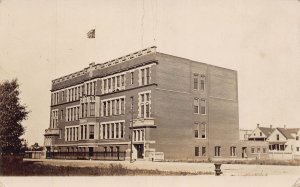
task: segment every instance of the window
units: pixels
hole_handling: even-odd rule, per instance
[[[260,132],[260,136],[262,136],[262,132]]]
[[[251,148],[251,153],[255,153],[255,148]]]
[[[121,98],[121,114],[125,114],[125,99],[123,98]]]
[[[202,156],[206,156],[206,147],[202,147]]]
[[[111,126],[111,138],[114,139],[115,137],[114,138],[115,133],[113,132],[115,132],[114,127],[114,123],[112,123]]]
[[[215,156],[219,156],[218,157],[221,155],[221,147],[219,146],[215,146]]]
[[[200,103],[201,109],[201,113],[202,115],[206,115],[206,101],[203,99],[201,99]]]
[[[120,76],[117,76],[117,87],[119,90],[120,84]]]
[[[102,125],[102,139],[106,139],[105,134],[105,126],[107,125],[103,124]]]
[[[230,146],[230,156],[236,156],[236,147],[232,146],[231,148]]]
[[[296,136],[296,140],[299,140],[299,136]]]
[[[194,74],[194,90],[198,90],[198,74]]]
[[[206,80],[204,79],[206,79],[204,75],[201,75],[200,84],[200,89],[201,91],[205,91],[205,84]]]
[[[257,153],[260,153],[260,148],[257,148]]]
[[[140,75],[139,73],[140,77],[140,80],[139,85],[141,86],[145,85],[150,84],[150,77],[151,79],[150,74],[150,67],[145,68],[141,69],[140,70]]]
[[[108,100],[104,100],[101,102],[101,106],[102,110],[101,111],[101,115],[104,116],[116,115],[125,114],[125,97],[120,97],[122,98],[112,98]]]
[[[63,110],[61,110],[60,113],[60,119],[63,120],[64,114]]]
[[[202,139],[206,139],[206,123],[205,125],[204,123],[200,125],[200,131],[201,137]]]
[[[132,72],[130,73],[131,77],[131,84],[135,83],[134,82],[134,72]]]
[[[107,91],[107,79],[104,79],[104,89],[103,87],[105,94]]]
[[[64,98],[64,92],[66,91],[62,91],[62,97],[61,99],[63,102]]]
[[[145,83],[145,75],[144,74],[145,70],[143,69],[141,69],[141,82],[142,84],[140,85],[144,85]]]
[[[125,78],[124,74],[122,75],[121,76],[121,86],[124,87],[125,85]]]
[[[199,138],[199,134],[198,130],[194,130],[194,134],[195,138]]]
[[[108,78],[108,90],[110,93],[111,89],[111,78]]]
[[[194,101],[194,114],[199,114],[199,99],[195,98]]]
[[[116,115],[119,115],[119,107],[120,109],[119,103],[119,99],[117,99],[116,102]]]
[[[59,129],[59,139],[63,138],[62,137],[62,129]]]
[[[110,124],[107,124],[107,139],[110,139]]]
[[[95,103],[90,103],[90,116],[95,116]]]
[[[277,134],[276,137],[277,141],[279,141],[279,134]]]
[[[116,138],[119,138],[119,124],[116,124]]]
[[[146,68],[146,84],[149,84],[150,82],[150,68],[148,68],[150,67]]]
[[[82,124],[80,127],[81,132],[81,136],[80,139],[83,139],[83,134],[84,136],[83,129],[84,131]]]
[[[263,153],[266,153],[266,148],[263,148]]]
[[[300,148],[298,147],[296,149],[298,153],[300,150]]]
[[[110,110],[111,106],[110,103],[112,102],[108,101],[107,102],[107,108],[108,106],[107,111],[107,115],[110,116],[111,114]]]
[[[106,107],[106,102],[103,102],[102,106],[103,112],[102,116],[107,116],[107,111],[106,109],[107,105]]]
[[[124,122],[121,122],[121,130],[120,128],[121,134],[120,138],[123,138],[124,136]]]
[[[195,156],[199,156],[199,147],[195,147]]]
[[[151,99],[150,92],[146,92],[148,93],[140,93],[139,96],[139,116],[142,118],[149,118],[151,114],[150,115],[150,111]]]
[[[115,77],[112,77],[112,90],[115,91]]]

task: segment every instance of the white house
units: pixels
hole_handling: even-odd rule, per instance
[[[276,128],[267,139],[269,143],[269,152],[270,158],[275,159],[300,159],[300,143],[299,138],[300,132],[300,128]]]

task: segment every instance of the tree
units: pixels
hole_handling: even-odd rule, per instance
[[[22,139],[20,138],[24,133],[24,128],[20,123],[27,118],[29,111],[27,111],[26,106],[20,104],[19,93],[19,85],[16,78],[15,80],[9,81],[7,80],[0,83],[0,155],[11,154],[19,154],[21,150],[22,146]]]

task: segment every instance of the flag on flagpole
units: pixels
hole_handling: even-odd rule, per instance
[[[87,34],[87,38],[92,39],[90,38],[95,38],[95,29],[90,30]]]

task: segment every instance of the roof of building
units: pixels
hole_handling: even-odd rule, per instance
[[[300,130],[300,128],[290,128],[286,129],[288,132],[292,134],[293,133],[297,134]]]
[[[284,128],[277,128],[277,130],[283,134],[287,139],[294,139],[294,137],[290,134],[293,132],[288,129]]]
[[[274,130],[274,128],[264,127],[258,127],[268,138]]]

